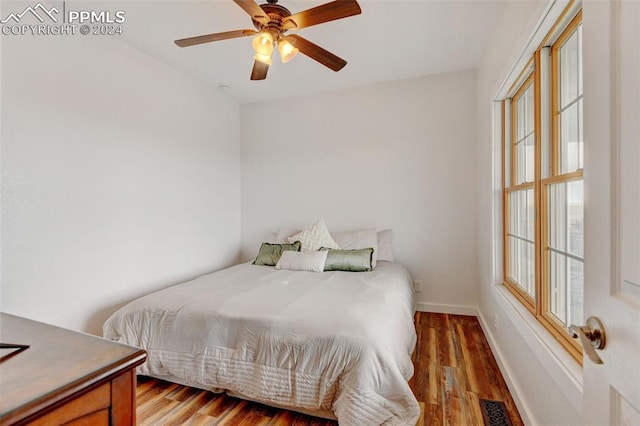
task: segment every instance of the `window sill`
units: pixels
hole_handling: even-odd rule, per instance
[[[566,350],[505,287],[503,284],[493,285],[492,292],[511,322],[518,330],[532,352],[543,365],[556,384],[577,412],[583,412],[583,374],[582,367]]]

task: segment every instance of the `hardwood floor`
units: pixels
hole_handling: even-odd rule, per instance
[[[409,383],[418,400],[425,403],[425,425],[484,425],[479,403],[480,398],[504,402],[513,426],[518,426],[523,424],[476,317],[418,312],[416,316],[416,326],[418,341],[414,355],[415,374]],[[138,425],[225,425],[244,426],[263,425],[278,426],[291,425],[336,426],[337,422],[308,416],[230,397],[225,394],[217,394],[145,377],[138,377],[137,396]]]
[[[478,399],[486,399],[504,402],[513,426],[524,425],[476,317],[418,312],[416,316],[416,328],[418,335],[418,344],[413,356],[416,373],[409,383],[418,400],[425,402],[425,425],[483,425],[484,423]]]
[[[292,425],[335,426],[337,422],[313,417],[286,410],[282,410],[251,402],[230,397],[225,394],[217,394],[145,377],[138,377],[139,381],[137,394],[138,400],[137,420],[139,425],[150,426],[209,425],[257,426],[262,425],[279,426]]]

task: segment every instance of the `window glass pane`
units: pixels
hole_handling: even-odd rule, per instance
[[[578,62],[578,39],[577,32],[574,32],[565,42],[559,51],[560,61],[559,65],[560,77],[560,105],[561,109],[578,97],[578,75],[579,71]]]
[[[579,156],[578,149],[579,136],[578,121],[578,104],[574,103],[565,110],[560,113],[560,169],[561,173],[567,173],[578,169],[578,160]]]
[[[517,247],[518,240],[512,236],[508,237],[509,243],[509,266],[508,277],[512,280],[517,282],[516,275],[517,277],[517,262],[518,256],[517,251],[518,245]]]
[[[529,189],[531,190],[526,190],[526,196],[527,216],[528,220],[527,221],[527,231],[525,235],[526,238],[531,241],[535,241],[535,214],[534,193],[533,189]]]
[[[514,191],[510,192],[508,201],[509,215],[509,228],[508,233],[526,240],[533,242],[535,233],[535,219],[534,212],[535,210],[533,189],[523,189],[525,190]]]
[[[519,226],[517,230],[517,235],[521,237],[526,238],[527,234],[528,220],[527,216],[526,195],[526,191],[518,191],[518,205],[520,221]]]
[[[517,101],[516,120],[516,136],[517,142],[521,141],[524,137],[526,133],[525,132],[525,96],[520,96]]]
[[[584,149],[583,126],[583,101],[581,97],[578,102],[578,115],[577,119],[578,123],[578,168],[583,170],[584,166]]]
[[[560,183],[549,186],[549,233],[548,238],[549,246],[558,250],[566,251],[567,230],[566,229],[566,218],[567,214],[566,210],[567,206],[566,183]]]
[[[559,174],[568,173],[583,168],[583,160],[582,105],[582,30],[580,25],[558,50],[559,70],[558,80],[559,88],[559,113],[558,121],[559,125],[558,138],[558,164]]]
[[[584,212],[583,181],[577,180],[549,185],[548,210],[549,225],[548,246],[550,311],[560,321],[567,326],[573,323],[579,324],[582,320],[583,311],[584,262],[583,258],[584,248],[584,229],[583,224]]]
[[[520,142],[516,147],[517,162],[516,167],[516,184],[520,184],[524,182],[525,172],[525,150],[524,143]]]
[[[549,187],[549,247],[582,258],[584,255],[584,211],[583,180],[574,180],[576,181],[565,182],[554,184]]]
[[[515,267],[511,276],[514,282],[521,287],[521,273],[522,265],[521,258],[522,260],[521,249],[521,240],[514,238],[513,240],[513,244],[516,248],[515,253],[514,260],[512,264]]]
[[[570,258],[568,261],[568,271],[570,283],[568,308],[569,310],[567,325],[575,324],[578,325],[584,324],[583,317],[583,300],[584,278],[584,263],[585,262]]]
[[[524,154],[525,167],[524,178],[526,182],[534,182],[534,173],[535,151],[535,146],[534,148],[535,139],[533,134],[530,134],[523,143],[524,144],[525,156]]]
[[[506,231],[510,234],[513,234],[513,230],[515,229],[518,222],[518,218],[517,216],[518,212],[515,206],[517,206],[516,200],[517,194],[516,192],[509,193],[508,206],[509,211],[508,212],[510,220],[509,221],[509,229]]]
[[[567,288],[566,275],[567,267],[566,256],[554,252],[550,252],[549,266],[550,300],[550,311],[557,319],[566,324],[566,307],[567,305],[566,300]]]
[[[520,288],[531,296],[535,298],[535,247],[533,243],[514,237],[509,237],[510,245],[510,277]]]
[[[569,243],[568,252],[581,258],[584,257],[584,213],[583,190],[583,180],[573,181],[567,183],[567,196],[568,206],[567,210],[568,216],[567,222]]]
[[[534,181],[535,153],[534,118],[534,100],[533,83],[529,83],[526,87],[515,100],[515,135],[516,139],[513,143],[516,144],[516,185]]]
[[[528,279],[529,275],[529,265],[528,261],[529,257],[529,243],[521,240],[520,242],[521,246],[521,264],[522,264],[520,280],[519,282],[522,288],[529,294],[529,283]]]
[[[578,85],[578,94],[581,95],[583,94],[583,70],[582,65],[583,61],[582,46],[582,23],[578,28]]]
[[[508,196],[509,222],[509,260],[510,268],[508,272],[509,278],[518,285],[521,289],[529,294],[533,297],[535,294],[535,252],[534,237],[535,233],[534,198],[534,193],[533,188],[510,192]]]
[[[583,324],[583,302],[584,280],[584,262],[555,252],[550,252],[550,311],[558,320],[567,326],[574,324]]]
[[[516,257],[515,262],[516,268],[514,276],[515,282],[520,285],[522,281],[521,277],[522,275],[522,249],[521,240],[517,239],[514,242],[517,248],[516,251]]]
[[[534,130],[534,102],[533,83],[528,88],[525,93],[526,99],[526,129],[525,134],[528,134]]]
[[[527,242],[527,293],[531,296],[535,298],[535,247],[533,243]]]

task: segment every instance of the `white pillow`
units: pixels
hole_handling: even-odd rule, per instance
[[[378,253],[377,260],[381,260],[393,262],[394,260],[392,248],[392,239],[393,233],[392,229],[388,229],[377,232]]]
[[[316,251],[323,247],[333,249],[339,249],[340,247],[333,239],[323,219],[320,219],[309,228],[299,233],[288,237],[288,241],[292,243],[296,241],[301,241],[301,252]]]
[[[375,268],[378,257],[378,242],[376,228],[367,228],[358,230],[342,232],[338,232],[331,234],[334,240],[343,250],[367,248],[374,248],[372,263],[372,267]]]
[[[275,266],[275,269],[283,269],[300,271],[323,272],[327,257],[328,251],[324,250],[323,251],[303,252],[283,251],[280,258]]]

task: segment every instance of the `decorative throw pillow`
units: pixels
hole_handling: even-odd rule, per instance
[[[394,260],[392,248],[392,239],[393,233],[392,229],[388,229],[381,231],[377,232],[377,241],[378,245],[377,260],[380,260],[393,262]]]
[[[336,249],[341,248],[333,239],[323,219],[320,219],[309,228],[297,234],[293,235],[288,238],[288,242],[301,241],[301,251],[305,252],[310,251],[316,251],[322,247]]]
[[[375,228],[366,228],[368,229],[363,229],[343,232],[333,233],[332,236],[334,240],[341,249],[350,249],[373,248],[374,252],[373,253],[372,267],[375,268],[378,256],[378,242],[377,233]]]
[[[280,258],[275,266],[275,269],[283,269],[299,271],[323,272],[328,252],[326,251],[304,252],[285,251]]]
[[[301,244],[298,240],[291,244],[282,244],[262,243],[258,255],[252,264],[256,265],[275,266],[280,258],[283,252],[290,251],[296,252],[300,251]]]
[[[321,250],[327,250],[327,255],[324,267],[324,271],[339,271],[360,272],[371,271],[372,269],[373,248],[356,249],[348,250],[336,250],[323,248]]]

